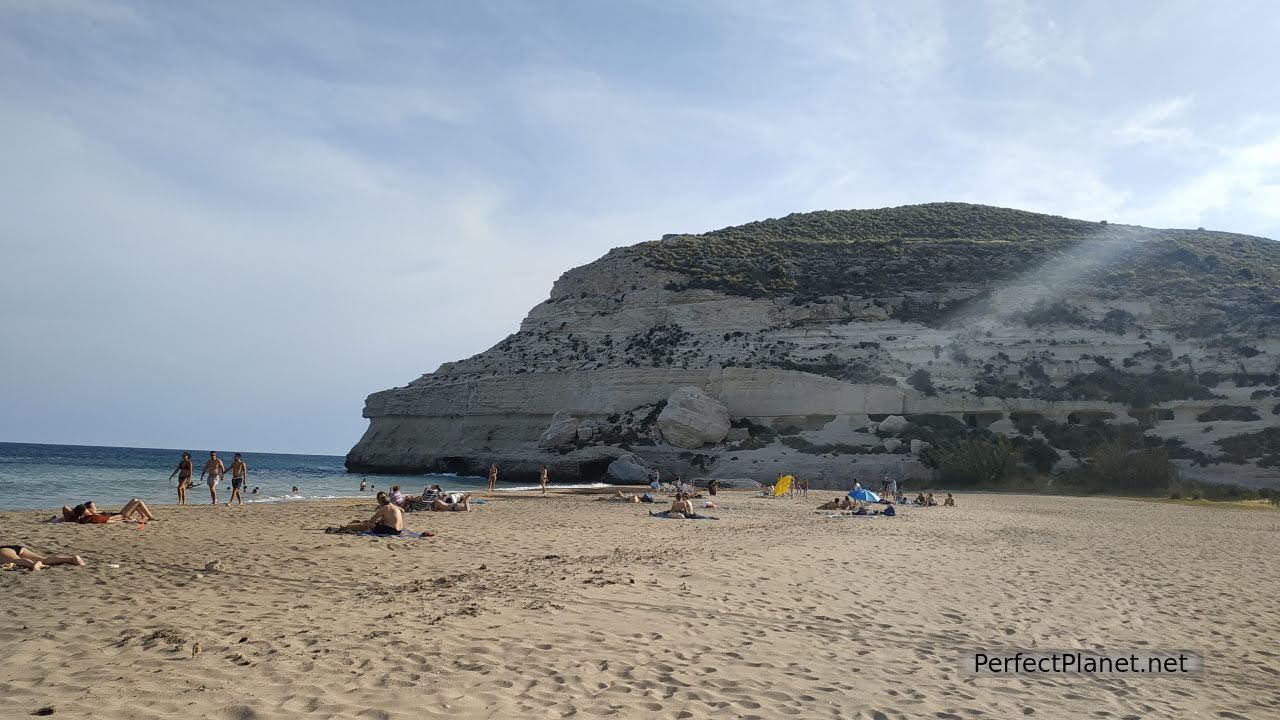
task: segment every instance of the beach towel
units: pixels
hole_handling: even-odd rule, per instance
[[[681,518],[674,518],[669,516],[669,511],[664,511],[660,513],[656,513],[650,512],[650,517],[661,519],[675,519],[679,520],[683,519],[704,520],[718,520],[719,518],[711,516],[701,515],[702,514],[685,515]]]
[[[394,539],[423,539],[433,537],[435,533],[425,532],[418,533],[412,532],[403,532],[399,535],[389,535],[370,532],[366,532],[356,533],[360,536],[385,538]]]
[[[781,497],[787,493],[794,479],[793,475],[784,475],[775,483],[773,498]]]

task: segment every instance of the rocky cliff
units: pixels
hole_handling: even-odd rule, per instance
[[[564,274],[516,332],[485,352],[441,367],[407,385],[369,395],[364,412],[370,427],[346,458],[352,471],[411,473],[429,471],[475,473],[497,461],[505,479],[527,480],[546,462],[556,479],[635,479],[650,467],[694,477],[769,479],[786,470],[835,487],[885,472],[922,479],[933,472],[920,455],[968,437],[1008,436],[1025,463],[1048,475],[1083,461],[1102,442],[1165,450],[1187,477],[1255,486],[1280,486],[1280,242],[1205,230],[1161,230],[1084,221],[976,205],[943,203],[876,210],[797,214],[699,235],[676,235],[620,249]]]

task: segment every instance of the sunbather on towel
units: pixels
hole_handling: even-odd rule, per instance
[[[619,490],[612,496],[604,497],[599,499],[604,501],[619,502],[638,503],[642,501],[640,495],[636,494],[632,494],[628,495]]]
[[[854,508],[854,501],[847,496],[842,497],[838,497],[817,507],[820,510],[846,510]]]
[[[681,492],[677,494],[668,513],[682,513],[686,515],[693,515],[695,512],[689,494]]]
[[[431,508],[432,511],[459,511],[463,512],[471,510],[469,502],[471,496],[469,493],[464,495],[455,502],[450,502],[441,497],[437,497],[433,502]]]
[[[671,519],[707,519],[716,520],[716,517],[703,515],[696,513],[688,513],[665,511],[656,513],[651,510],[649,513],[651,517],[655,517]]]
[[[143,501],[138,498],[133,498],[125,504],[119,513],[101,512],[91,500],[74,507],[62,506],[62,515],[64,520],[84,524],[98,524],[117,523],[126,521],[139,522],[153,521],[155,519]]]
[[[380,535],[400,535],[404,528],[402,509],[390,502],[390,498],[386,492],[379,492],[376,497],[379,506],[371,518],[363,521],[357,520],[340,527],[325,529],[329,533],[352,533],[369,532]]]

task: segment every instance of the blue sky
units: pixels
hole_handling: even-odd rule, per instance
[[[0,0],[0,329],[0,440],[344,453],[363,431],[363,397],[489,347],[510,332],[563,271],[622,245],[800,211],[962,200],[1151,226],[1208,227],[1280,238],[1280,50],[1280,8],[1270,2],[470,2],[123,2],[79,0]]]

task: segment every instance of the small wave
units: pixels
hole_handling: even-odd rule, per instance
[[[352,495],[286,495],[282,496],[255,497],[244,501],[251,504],[258,503],[271,503],[314,500],[354,499],[366,498],[370,496]]]
[[[609,483],[596,482],[598,483],[576,484],[549,484],[547,489],[590,489],[611,487]],[[540,491],[541,485],[530,485],[528,486],[500,487],[496,491],[503,492]]]

